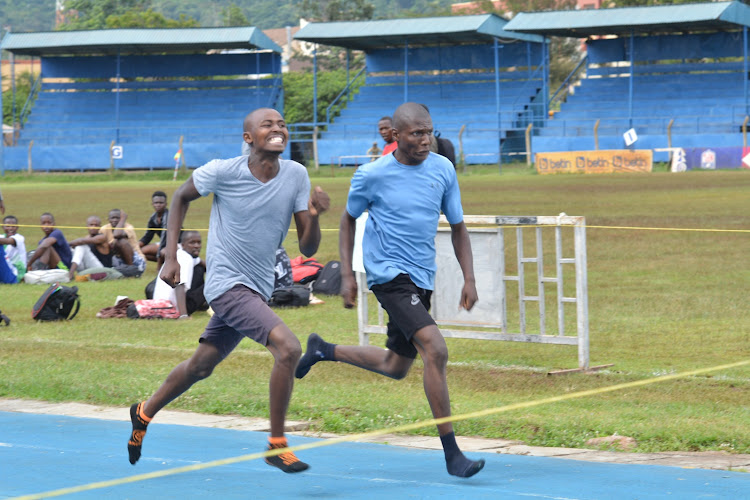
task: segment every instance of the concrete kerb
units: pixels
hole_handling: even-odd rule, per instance
[[[457,436],[457,442],[463,451],[561,458],[594,462],[655,465],[721,470],[750,471],[750,454],[733,454],[725,452],[678,452],[636,453],[575,448],[552,448],[528,446],[518,441]],[[104,407],[79,403],[52,403],[41,401],[13,399],[0,399],[0,411],[70,416],[116,421],[129,421],[128,407]],[[158,423],[202,427],[209,427],[245,431],[270,432],[267,419],[202,414],[171,410],[162,410],[158,416]],[[440,440],[435,437],[386,434],[357,441],[423,449],[441,450]],[[309,421],[288,421],[286,431],[291,434],[326,439],[340,436],[332,434],[309,432]]]

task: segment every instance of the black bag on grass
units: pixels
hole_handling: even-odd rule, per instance
[[[299,285],[294,285],[290,287],[284,287],[274,290],[268,304],[272,307],[291,307],[308,306],[310,301],[310,290],[307,286]]]
[[[313,282],[312,289],[314,293],[329,295],[339,295],[341,287],[341,265],[339,261],[331,261],[326,263],[315,281]]]
[[[32,319],[42,321],[72,320],[78,312],[80,307],[80,298],[78,294],[78,288],[74,286],[72,287],[63,286],[58,283],[54,283],[43,293],[34,306],[32,310]]]

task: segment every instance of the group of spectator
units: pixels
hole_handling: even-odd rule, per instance
[[[47,211],[41,215],[39,221],[43,235],[35,248],[27,253],[25,237],[18,233],[18,218],[13,215],[5,215],[2,224],[3,232],[0,236],[0,283],[9,284],[22,282],[29,272],[43,272],[49,270],[66,270],[70,280],[82,281],[139,277],[145,272],[147,261],[157,262],[157,270],[162,267],[168,217],[167,196],[163,191],[155,191],[150,198],[154,211],[148,220],[146,233],[138,240],[134,227],[127,222],[128,214],[118,208],[108,211],[107,224],[102,225],[102,219],[97,215],[91,215],[86,219],[87,235],[68,240],[61,229],[55,226],[55,216]],[[180,244],[177,256],[186,276],[179,286],[172,288],[156,279],[153,288],[153,299],[169,299],[183,316],[203,308],[202,288],[205,272],[205,263],[199,256],[202,244],[201,234],[196,231],[183,231],[180,235]],[[4,213],[5,206],[0,204],[0,209]],[[155,236],[160,241],[154,242]]]

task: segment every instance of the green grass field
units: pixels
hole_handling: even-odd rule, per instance
[[[450,354],[449,377],[454,415],[750,359],[750,316],[748,305],[750,231],[750,172],[742,171],[599,175],[536,176],[524,166],[507,166],[500,175],[495,168],[476,168],[460,175],[465,213],[480,215],[584,215],[588,225],[588,278],[592,365],[614,364],[598,373],[548,376],[547,371],[577,367],[576,347],[503,342],[448,339]],[[24,284],[0,287],[0,309],[14,321],[9,328],[0,327],[0,397],[126,406],[153,393],[174,365],[190,356],[208,317],[202,313],[185,322],[96,319],[96,311],[113,304],[117,294],[142,299],[144,286],[157,273],[152,262],[141,279],[79,283],[83,303],[79,316],[69,323],[37,324],[30,319],[30,309],[45,287]],[[458,434],[521,440],[530,445],[582,447],[587,439],[616,433],[637,439],[636,451],[709,450],[750,453],[750,365],[731,369],[457,422]],[[315,430],[344,433],[377,429],[431,418],[423,388],[419,361],[405,380],[395,381],[345,365],[329,363],[316,366],[305,379],[296,383],[288,418],[310,421]],[[121,207],[135,227],[142,228],[151,212],[150,193],[158,188],[171,194],[179,183],[171,182],[171,172],[146,173],[33,175],[9,174],[0,179],[7,210],[24,224],[35,225],[41,212],[53,212],[59,226],[83,226],[87,215]],[[201,412],[266,417],[268,377],[273,358],[261,347],[247,340],[206,380],[196,385],[169,407]],[[325,296],[325,304],[280,313],[303,342],[313,330],[335,343],[357,343],[357,312],[341,308],[340,298]],[[351,170],[310,172],[313,185],[321,185],[331,196],[331,210],[322,216],[323,240],[317,257],[322,263],[337,258],[337,226],[344,206]],[[207,228],[211,200],[201,199],[192,204],[185,225],[191,228]],[[31,249],[42,235],[38,227],[21,228]],[[291,257],[299,255],[293,229],[284,244]],[[68,238],[85,234],[84,229],[63,229]],[[433,426],[413,432],[434,435]],[[373,343],[382,345],[385,337],[373,336]]]

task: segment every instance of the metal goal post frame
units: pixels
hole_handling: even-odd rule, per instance
[[[578,370],[585,371],[589,369],[589,340],[586,229],[585,217],[562,214],[556,216],[463,216],[472,241],[476,280],[480,298],[472,311],[455,311],[458,300],[453,301],[453,308],[445,308],[443,298],[453,290],[460,295],[463,284],[463,277],[450,244],[450,227],[446,227],[447,221],[442,215],[436,237],[436,248],[438,267],[432,301],[432,313],[444,337],[567,345],[578,345]],[[367,289],[365,273],[356,271],[358,290],[357,308],[359,341],[360,345],[369,345],[369,334],[386,334],[384,311],[378,304],[375,323],[370,322],[369,296],[373,293]],[[557,332],[547,334],[544,283],[556,284],[557,294]],[[545,275],[542,247],[542,230],[552,228],[555,235],[555,276]],[[514,282],[518,285],[518,304],[519,330],[513,332],[509,331],[507,316],[507,285]],[[517,275],[506,275],[505,248],[505,232],[515,228]],[[539,305],[539,333],[527,333],[526,328],[526,304],[533,301]],[[524,264],[537,264],[537,295],[526,295]],[[565,296],[563,292],[563,265],[573,265],[575,269],[575,297]],[[576,330],[575,335],[567,335],[565,331],[565,308],[566,304],[575,304]],[[524,255],[523,230],[535,230],[536,256]],[[563,231],[565,227],[573,229],[574,257],[563,257]],[[363,234],[363,228],[358,228],[358,233]],[[495,253],[496,259],[487,253]],[[459,326],[468,329],[453,329]]]

